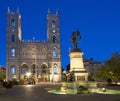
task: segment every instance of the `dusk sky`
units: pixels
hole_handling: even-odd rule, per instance
[[[88,59],[92,58],[97,61],[103,62],[110,57],[113,52],[119,52],[120,54],[120,0],[0,0],[0,65],[2,65],[6,66],[6,38],[7,10],[9,6],[11,12],[16,12],[17,8],[19,8],[21,16],[22,30],[22,39],[29,40],[33,39],[34,36],[36,40],[47,40],[47,21],[46,23],[47,13],[48,9],[51,9],[51,13],[55,13],[57,8],[58,10],[59,8],[60,22],[60,29],[61,43],[62,63],[62,67],[64,67],[65,68],[68,63],[69,65],[69,47],[73,48],[72,47],[72,43],[70,38],[72,33],[73,32],[77,30],[79,27],[82,38],[79,43],[79,47],[84,53],[83,57],[87,58]]]

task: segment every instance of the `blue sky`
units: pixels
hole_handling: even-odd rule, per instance
[[[27,39],[25,40],[31,39],[34,37],[41,40],[46,40],[47,38],[46,32],[47,27],[46,20],[48,7],[50,9],[52,13],[56,13],[56,9],[59,9],[60,15],[60,29],[61,43],[62,63],[62,67],[66,68],[66,66],[69,62],[69,47],[73,48],[72,47],[72,44],[70,38],[71,35],[73,31],[75,31],[79,28],[81,33],[82,39],[79,43],[79,46],[84,53],[84,57],[90,59],[91,57],[95,60],[103,62],[110,57],[113,52],[118,52],[120,53],[120,6],[120,0],[0,0],[0,65],[2,65],[6,66],[6,29],[7,9],[9,5],[9,7],[11,11],[15,12],[18,7],[19,7],[20,12],[22,19],[22,39]]]

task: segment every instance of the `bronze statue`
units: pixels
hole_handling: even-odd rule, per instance
[[[79,39],[81,39],[80,31],[78,30],[75,32],[73,32],[71,38],[74,48],[78,48],[78,43]]]

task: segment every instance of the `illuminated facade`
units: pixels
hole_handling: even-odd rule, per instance
[[[7,56],[7,67],[6,65],[7,73],[7,80],[17,79],[18,80],[25,79],[27,78],[27,74],[30,73],[30,78],[34,78],[39,79],[42,81],[56,81],[56,82],[61,80],[61,62],[60,43],[60,30],[59,15],[57,10],[56,13],[57,14],[51,14],[49,9],[48,11],[47,18],[47,39],[46,41],[30,40],[22,40],[21,21],[21,17],[18,11],[14,13],[9,11],[8,9],[7,18],[7,50],[6,48]]]

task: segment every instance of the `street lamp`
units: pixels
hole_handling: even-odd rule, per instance
[[[26,73],[27,78],[29,78],[31,75],[31,73],[29,72]]]

